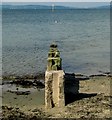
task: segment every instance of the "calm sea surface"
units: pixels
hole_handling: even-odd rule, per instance
[[[3,60],[3,74],[14,74],[18,75],[31,74],[43,73],[46,69],[47,61],[47,56],[49,49],[50,44],[55,41],[58,45],[61,54],[63,69],[67,72],[75,72],[79,73],[80,72],[84,74],[95,74],[101,71],[105,72],[110,71],[110,18],[109,10],[56,10],[53,12],[50,10],[3,10],[3,17],[2,21],[3,35],[2,37],[3,41],[2,45],[3,49],[2,48]]]

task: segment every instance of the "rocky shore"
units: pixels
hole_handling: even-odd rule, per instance
[[[2,114],[3,112],[2,116],[2,120],[37,120],[41,118],[46,117],[46,115],[44,114],[45,113],[40,110],[38,109],[33,110],[32,113],[28,114],[26,114],[18,108],[11,107],[7,106],[2,106],[2,111],[3,109]],[[34,113],[35,111],[35,114],[32,114]]]
[[[14,119],[23,120],[34,120],[50,118],[71,118],[78,119],[76,118],[85,119],[106,119],[111,118],[110,108],[112,107],[111,102],[112,97],[110,94],[110,82],[112,78],[112,75],[111,77],[110,73],[103,73],[105,74],[93,75],[89,76],[85,76],[80,74],[76,74],[76,79],[79,80],[79,94],[75,95],[71,95],[68,99],[68,102],[65,107],[61,108],[57,108],[47,109],[47,111],[44,107],[44,103],[42,103],[39,105],[36,104],[36,100],[40,99],[38,97],[38,93],[37,96],[33,93],[20,95],[16,95],[16,99],[13,98],[15,93],[8,93],[8,91],[3,93],[3,97],[2,116],[2,120],[16,120]],[[25,101],[21,106],[21,102],[17,102],[21,99]],[[21,95],[22,97],[23,95],[24,99],[22,99]],[[31,99],[30,101],[28,100]],[[10,102],[12,101],[13,103]]]
[[[14,79],[18,80],[29,79],[34,79],[32,80],[39,79],[37,80],[44,79],[45,74],[44,73],[40,73],[36,75],[31,74],[25,75],[13,75],[15,74],[11,75],[3,75],[2,78],[4,80],[16,80]]]

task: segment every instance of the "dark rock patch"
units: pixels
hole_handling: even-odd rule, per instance
[[[15,93],[17,95],[29,95],[30,93],[30,91],[13,91],[9,90],[6,92]],[[17,99],[16,97],[15,99]]]
[[[10,84],[21,85],[23,87],[27,87],[25,88],[34,86],[36,87],[39,88],[44,88],[45,86],[43,81],[39,80],[27,80],[21,79],[17,80],[18,79],[14,80],[8,81],[3,81],[3,84]]]

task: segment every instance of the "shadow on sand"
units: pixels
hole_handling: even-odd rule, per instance
[[[67,94],[66,92],[65,97],[65,105],[69,104],[75,101],[80,100],[84,98],[89,98],[93,97],[97,95],[97,93],[85,94],[87,93],[81,93],[75,94],[71,93]]]
[[[84,98],[89,98],[97,95],[97,93],[93,93],[89,94],[85,93],[79,93],[79,81],[84,80],[89,80],[89,78],[88,77],[80,76],[75,76],[75,74],[72,74],[66,73],[65,76],[64,90],[65,96],[65,105],[66,105],[73,102],[77,100],[80,100]]]

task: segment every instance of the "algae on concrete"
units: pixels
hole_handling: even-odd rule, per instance
[[[47,71],[56,70],[62,70],[62,66],[61,63],[62,59],[60,57],[60,53],[58,49],[56,44],[51,44],[50,47],[50,49],[48,53],[48,57],[47,62],[48,62],[47,67]]]

